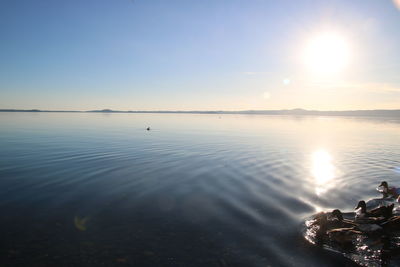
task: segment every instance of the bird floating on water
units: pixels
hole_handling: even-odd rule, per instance
[[[392,216],[393,212],[394,204],[393,204],[386,206],[381,206],[377,208],[367,211],[366,204],[364,200],[360,200],[362,201],[359,201],[357,207],[356,206],[357,213],[356,218],[375,217],[383,217],[387,219]]]
[[[378,186],[377,190],[381,193],[382,193],[384,198],[390,197],[391,196],[395,198],[399,197],[400,195],[400,188],[392,187],[394,186],[389,187],[388,183],[386,181],[382,181],[380,185]]]

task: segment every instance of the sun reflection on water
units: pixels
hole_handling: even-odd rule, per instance
[[[315,192],[318,196],[326,192],[329,188],[333,187],[335,175],[334,174],[334,167],[332,163],[332,158],[330,154],[326,151],[321,149],[316,151],[312,155],[312,173],[314,178],[315,186]]]

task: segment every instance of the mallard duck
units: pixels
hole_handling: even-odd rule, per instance
[[[376,224],[384,218],[377,218],[373,217],[369,218],[357,219],[353,221],[346,219],[344,219],[342,214],[340,210],[336,209],[332,211],[331,216],[334,216],[338,222],[337,225],[338,228],[349,228],[353,227],[357,230],[361,231],[368,234],[376,233],[382,230],[382,226],[380,226]]]
[[[350,228],[340,228],[329,230],[327,233],[329,237],[330,240],[335,242],[341,245],[347,245],[353,241],[357,235],[361,235],[363,234],[362,232],[357,230],[352,227]]]
[[[399,190],[395,187],[389,187],[387,182],[386,181],[382,181],[380,185],[377,187],[378,191],[382,193],[384,198],[391,196],[395,198],[397,198],[399,195]]]
[[[317,214],[314,215],[314,221],[310,224],[312,225],[316,225],[320,227],[321,229],[325,229],[325,232],[331,229],[337,228],[341,228],[350,227],[356,226],[356,224],[351,222],[350,220],[344,219],[342,214],[340,210],[336,209],[329,213],[321,212]]]
[[[342,213],[339,209],[336,209],[332,211],[330,215],[332,224],[336,228],[340,228],[353,227],[357,225],[356,223],[350,220],[346,219],[343,218],[343,214]]]
[[[323,212],[318,213],[313,216],[313,220],[309,225],[309,227],[315,227],[315,236],[317,240],[317,242],[321,242],[327,235],[327,231],[337,228],[351,227],[354,226],[343,222],[343,217],[340,211],[338,210],[334,210],[331,214]]]
[[[392,204],[388,206],[383,206],[367,211],[366,204],[364,200],[361,200],[356,207],[355,210],[359,210],[358,211],[356,215],[356,219],[359,219],[367,217],[383,217],[386,219],[392,216],[394,205],[395,204]]]

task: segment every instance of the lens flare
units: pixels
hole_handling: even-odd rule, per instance
[[[399,9],[400,9],[400,0],[393,0],[394,5]]]

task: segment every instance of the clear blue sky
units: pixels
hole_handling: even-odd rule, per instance
[[[0,108],[32,108],[62,110],[84,110],[108,108],[123,110],[226,110],[302,108],[327,110],[391,108],[400,108],[400,11],[392,0],[326,0],[322,1],[300,0],[206,0],[200,1],[128,0],[0,0]],[[308,72],[303,54],[307,41],[325,32],[333,32],[345,40],[349,51],[349,61],[339,73],[328,77]]]

